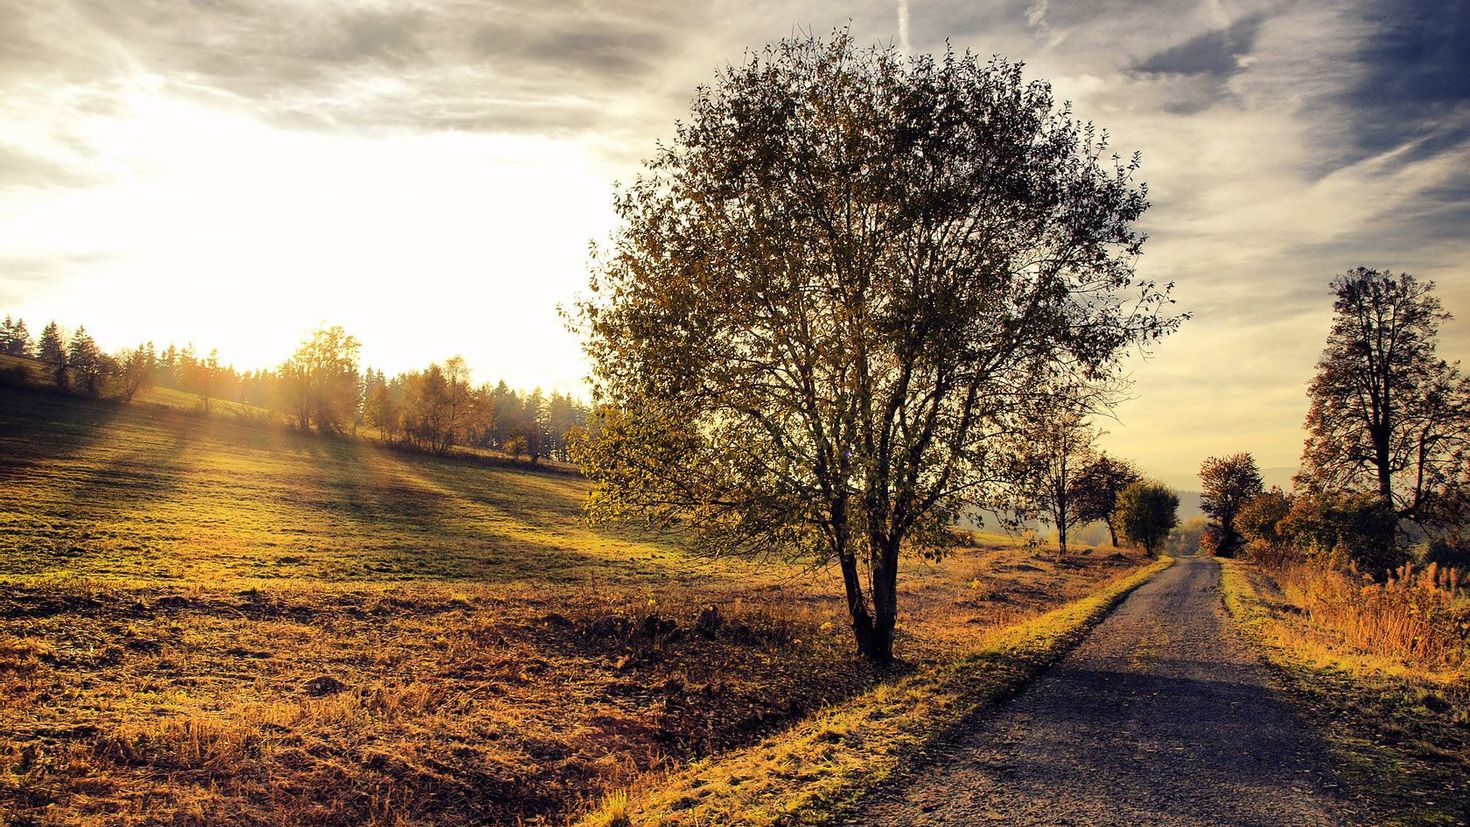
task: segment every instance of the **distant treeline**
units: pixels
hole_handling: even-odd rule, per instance
[[[69,336],[52,321],[33,339],[24,321],[6,316],[0,326],[0,354],[40,363],[40,375],[22,364],[0,367],[0,380],[10,384],[49,384],[66,392],[130,401],[150,387],[159,386],[197,395],[204,410],[220,400],[242,406],[240,411],[282,417],[299,428],[327,434],[357,433],[365,426],[376,430],[384,441],[445,453],[457,445],[494,449],[518,458],[568,460],[569,434],[589,424],[588,408],[570,394],[516,391],[503,382],[472,385],[468,363],[460,356],[392,376],[360,364],[360,342],[338,325],[312,330],[289,360],[276,368],[242,371],[221,363],[216,350],[202,356],[193,345],[158,347],[152,342],[111,354],[104,352],[82,326]]]

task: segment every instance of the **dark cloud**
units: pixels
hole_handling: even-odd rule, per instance
[[[1432,4],[1417,0],[1381,0],[1366,7],[1355,19],[1360,35],[1354,59],[1357,67],[1356,80],[1340,99],[1351,114],[1354,144],[1360,155],[1374,154],[1413,143],[1404,160],[1428,157],[1470,140],[1470,3],[1465,0],[1441,0]]]
[[[654,71],[658,59],[672,51],[668,33],[656,29],[636,26],[587,26],[584,22],[563,20],[550,24],[534,21],[497,22],[483,26],[471,42],[476,57],[489,61],[491,67],[502,61],[518,65],[530,65],[562,76],[573,75],[580,81],[589,80],[606,82],[635,80]]]
[[[1240,59],[1252,52],[1263,18],[1260,14],[1236,21],[1228,26],[1198,35],[1180,44],[1153,54],[1134,65],[1134,70],[1141,73],[1195,76],[1205,76],[1216,79],[1225,79],[1241,70]]]
[[[1153,53],[1134,63],[1128,70],[1135,78],[1152,83],[1166,111],[1177,114],[1191,114],[1205,110],[1229,98],[1228,81],[1244,69],[1243,59],[1253,52],[1265,15],[1255,14],[1236,21],[1229,25],[1204,32],[1174,46]]]

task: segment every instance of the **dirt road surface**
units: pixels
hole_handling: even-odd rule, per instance
[[[1353,823],[1334,794],[1335,785],[1324,748],[1271,688],[1264,668],[1240,640],[1224,615],[1217,564],[1210,559],[1184,558],[1135,592],[1073,652],[1014,699],[977,718],[965,732],[939,748],[916,771],[876,794],[848,823],[855,825],[1061,824],[1082,825],[1321,825]]]

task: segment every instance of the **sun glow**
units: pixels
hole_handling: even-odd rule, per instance
[[[611,226],[610,173],[593,148],[581,142],[545,137],[457,133],[327,134],[279,128],[202,100],[170,95],[142,86],[128,95],[125,111],[89,116],[79,131],[95,156],[113,159],[93,188],[37,189],[0,221],[0,256],[16,261],[60,260],[86,264],[30,293],[25,280],[0,295],[7,309],[40,324],[51,318],[88,327],[107,348],[167,335],[219,350],[223,359],[244,368],[272,366],[287,356],[305,330],[322,321],[344,324],[364,342],[365,361],[395,372],[461,352],[481,373],[526,386],[578,388],[576,341],[563,328],[554,308],[582,285],[588,242]]]

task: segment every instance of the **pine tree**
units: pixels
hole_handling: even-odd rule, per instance
[[[63,388],[67,387],[67,349],[59,325],[53,320],[43,329],[39,346],[39,357],[42,362],[52,368],[54,381],[57,386]]]
[[[85,328],[80,326],[71,340],[66,359],[68,367],[75,372],[76,377],[83,388],[89,395],[96,396],[100,394],[102,381],[107,372],[107,360]]]
[[[28,329],[23,319],[17,319],[11,330],[11,337],[7,352],[11,355],[28,358],[32,357],[34,352]]]

